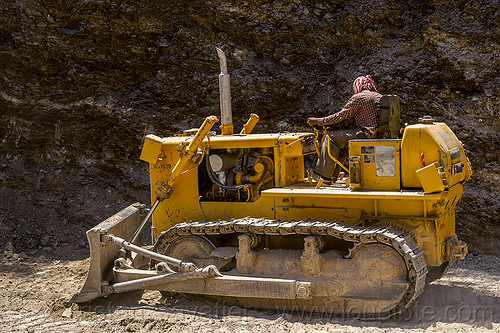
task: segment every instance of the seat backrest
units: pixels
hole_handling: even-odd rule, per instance
[[[399,97],[395,95],[383,95],[380,100],[379,112],[378,121],[378,133],[376,137],[386,139],[394,139],[398,138],[399,133],[400,129],[400,106]]]

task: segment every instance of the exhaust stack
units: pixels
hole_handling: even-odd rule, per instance
[[[222,135],[232,135],[233,133],[232,115],[231,104],[230,81],[230,76],[227,69],[227,63],[225,53],[221,49],[216,47],[217,53],[220,60],[220,66],[221,72],[219,76],[220,105],[221,113],[221,125]]]

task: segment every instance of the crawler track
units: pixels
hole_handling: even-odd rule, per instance
[[[379,307],[380,311],[368,307],[362,309],[349,307],[347,297],[340,297],[336,294],[329,297],[312,295],[311,299],[305,300],[298,299],[292,300],[268,300],[253,298],[222,297],[225,301],[242,306],[295,310],[303,310],[376,319],[386,318],[402,312],[423,292],[427,272],[427,268],[423,253],[409,233],[389,227],[368,228],[350,225],[342,222],[316,221],[305,220],[297,221],[284,221],[250,218],[228,220],[181,223],[162,233],[154,247],[154,251],[163,252],[171,241],[181,236],[188,235],[212,236],[217,235],[228,235],[232,236],[249,233],[257,235],[267,235],[287,237],[294,235],[312,235],[330,237],[353,243],[344,259],[355,259],[359,252],[370,252],[382,250],[384,253],[380,256],[397,256],[394,251],[402,258],[406,271],[403,275],[405,286],[402,296],[389,307]],[[368,294],[356,300],[373,304],[377,304],[377,297],[383,295],[383,282],[380,290],[370,290]],[[314,278],[298,277],[297,280],[319,281],[336,284],[335,276]],[[367,251],[362,248],[370,246]],[[372,267],[375,271],[378,267]],[[280,276],[279,272],[274,276]]]

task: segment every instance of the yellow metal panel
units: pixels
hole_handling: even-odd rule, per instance
[[[429,165],[416,171],[417,176],[423,188],[426,193],[431,193],[440,192],[444,190],[445,188],[439,172],[437,168],[437,163],[433,163]]]
[[[350,191],[349,189],[328,187],[316,188],[298,185],[281,188],[270,189],[262,192],[262,196],[274,197],[276,202],[276,214],[293,220],[293,213],[302,216],[315,212],[309,218],[331,219],[330,212],[339,209],[346,209],[342,216],[351,219],[355,216],[414,216],[418,217],[437,216],[439,206],[435,204],[444,200],[446,193],[428,194],[413,192],[375,191]],[[298,209],[292,213],[280,213],[280,209],[283,212],[289,211],[294,207]],[[336,218],[344,220],[339,214],[335,213]],[[306,213],[302,213],[299,209],[304,209]]]
[[[256,217],[261,217],[270,219],[274,219],[274,202],[273,198],[262,198],[262,197],[254,202],[200,202],[200,203],[205,219],[212,220],[223,219],[240,218],[249,216]]]
[[[162,150],[163,141],[161,138],[154,135],[146,135],[141,153],[140,159],[149,163],[155,164],[160,154],[161,148]]]
[[[209,139],[205,138],[202,145],[210,144],[212,149],[235,148],[254,148],[273,147],[278,145],[278,141],[283,140],[289,143],[302,139],[304,136],[311,135],[310,133],[279,133],[275,134],[239,134],[220,136],[222,135],[210,136]],[[184,136],[178,136],[174,137],[161,138],[164,145],[172,146],[176,146],[181,143],[190,139],[190,137]],[[295,151],[301,147],[300,142],[292,147]]]
[[[353,224],[357,223],[361,219],[362,212],[360,208],[356,209],[352,209],[332,207],[320,207],[316,208],[295,206],[280,206],[276,205],[276,219],[283,220],[294,220],[309,219],[318,220],[341,221]]]
[[[314,198],[329,197],[337,199],[348,198],[349,200],[358,199],[393,199],[410,200],[428,198],[440,198],[442,194],[435,194],[427,195],[422,192],[410,191],[377,191],[371,190],[355,191],[351,191],[347,188],[330,186],[331,187],[324,187],[318,188],[312,187],[306,183],[280,188],[276,188],[265,190],[261,192],[261,196],[292,196],[297,195]]]
[[[401,147],[401,168],[402,172],[401,177],[402,186],[410,188],[420,188],[421,184],[415,172],[423,167],[436,162],[439,166],[443,167],[445,177],[448,181],[448,187],[465,180],[469,171],[469,165],[462,145],[456,136],[446,124],[442,123],[434,123],[432,124],[420,124],[408,126],[404,132]]]
[[[377,190],[396,190],[400,189],[400,144],[401,140],[351,140],[349,143],[350,156],[359,156],[361,165],[361,187],[366,189]]]
[[[277,182],[277,186],[285,186],[299,183],[304,180],[304,161],[302,153],[302,143],[301,145],[302,136],[297,137],[295,136],[284,136],[279,138],[278,145],[274,150],[275,159],[277,160],[275,173]]]
[[[153,236],[157,236],[161,232],[178,223],[191,220],[200,220],[204,217],[199,205],[198,194],[198,171],[196,168],[186,172],[180,176],[177,182],[173,187],[173,195],[169,198],[161,202],[153,214]],[[179,152],[170,150],[168,151],[162,151],[163,158],[155,164],[150,164],[151,190],[152,203],[156,199],[155,190],[160,186],[159,182],[164,182],[171,173],[172,169],[179,157]]]
[[[284,159],[285,161],[284,165],[284,185],[296,184],[304,180],[304,162],[303,157],[301,154],[300,156],[286,157]]]

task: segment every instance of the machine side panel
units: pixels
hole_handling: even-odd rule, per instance
[[[361,182],[360,186],[365,189],[376,190],[400,190],[400,144],[401,140],[351,140],[349,143],[349,152],[350,156],[359,156],[361,165]]]
[[[275,219],[274,208],[274,199],[269,197],[262,197],[253,202],[212,202],[208,201],[200,202],[200,205],[204,214],[204,218],[208,220],[212,220],[237,218],[241,218],[249,216],[270,219]]]
[[[442,168],[444,184],[448,187],[468,179],[470,176],[470,166],[465,154],[462,144],[447,125],[443,123],[434,123],[432,124],[421,124],[409,126],[405,129],[401,145],[401,178],[402,186],[408,188],[422,188],[421,182],[417,176],[416,171],[433,163],[437,163],[438,167]]]
[[[176,183],[173,187],[173,195],[169,198],[164,200],[159,204],[152,217],[152,232],[154,240],[163,231],[178,223],[193,220],[200,220],[204,218],[203,212],[200,207],[198,196],[198,172],[197,168],[192,168],[181,175]],[[161,158],[154,164],[150,164],[151,192],[151,201],[155,202],[155,191],[169,176],[173,167],[179,158],[179,153],[173,145],[163,146],[161,153]]]

